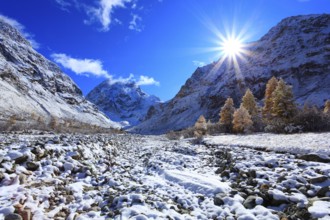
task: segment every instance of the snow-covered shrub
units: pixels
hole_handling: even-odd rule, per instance
[[[316,106],[310,107],[312,106],[305,105],[303,109],[296,114],[293,121],[294,126],[299,126],[303,132],[316,132],[327,131],[329,127],[329,121],[324,113],[319,110]]]
[[[303,127],[298,125],[290,124],[288,126],[287,124],[284,128],[284,132],[288,134],[297,133],[301,133],[303,129]]]
[[[212,135],[223,133],[227,132],[226,131],[226,127],[219,123],[208,123],[207,126],[207,134]]]

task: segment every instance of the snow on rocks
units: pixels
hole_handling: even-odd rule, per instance
[[[252,148],[219,144],[207,144],[211,138],[206,139],[206,144],[195,145],[189,140],[171,141],[162,136],[112,135],[55,135],[51,134],[35,135],[7,135],[0,135],[0,153],[3,158],[0,162],[0,211],[0,220],[6,218],[10,215],[17,214],[24,219],[65,219],[72,220],[95,219],[263,219],[325,219],[330,217],[329,209],[330,183],[330,167],[328,163],[303,160],[292,154],[261,151]],[[13,152],[19,152],[27,156],[26,161],[17,164]],[[306,138],[302,134],[299,138]]]

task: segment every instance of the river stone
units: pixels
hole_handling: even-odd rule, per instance
[[[223,193],[219,193],[215,195],[214,200],[214,205],[220,206],[225,204],[224,203],[223,199],[225,196]]]
[[[13,213],[6,215],[4,220],[23,220],[23,218],[18,214]]]
[[[306,161],[321,162],[326,163],[330,162],[330,159],[323,158],[318,155],[314,154],[306,154],[308,155],[303,155],[299,157],[299,159],[306,160]]]
[[[247,197],[243,203],[243,206],[248,209],[252,209],[257,205],[256,203],[256,199],[257,197],[253,195],[251,195]]]
[[[27,162],[26,164],[26,168],[31,171],[35,171],[38,170],[39,166],[40,165],[33,162]]]

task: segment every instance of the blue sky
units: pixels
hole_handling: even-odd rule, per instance
[[[247,42],[256,41],[283,18],[290,16],[304,14],[330,13],[330,0],[29,0],[0,0],[0,12],[1,16],[18,22],[34,43],[35,48],[46,57],[56,62],[79,86],[85,95],[98,84],[107,78],[114,80],[135,80],[147,92],[158,96],[164,101],[168,100],[173,97],[198,66],[206,64],[219,59],[220,52],[215,49],[219,47],[219,38],[216,33],[236,32],[242,34],[242,38]]]

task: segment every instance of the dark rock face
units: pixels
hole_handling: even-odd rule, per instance
[[[198,68],[182,87],[176,96],[169,101],[163,104],[156,105],[153,110],[148,116],[148,119],[132,130],[136,132],[153,133],[162,133],[167,131],[181,129],[193,125],[199,116],[203,114],[208,119],[216,122],[219,118],[219,111],[227,97],[232,97],[238,107],[242,96],[249,87],[258,100],[262,102],[267,81],[273,76],[282,78],[288,83],[292,85],[295,98],[297,103],[302,105],[306,101],[319,106],[323,105],[325,100],[329,98],[330,90],[330,15],[324,14],[322,15],[310,15],[290,17],[283,20],[258,41],[248,44],[247,48],[249,55],[245,57],[245,60],[237,60],[241,71],[237,71],[226,59],[223,63],[219,62],[215,62],[203,67]]]
[[[99,85],[90,92],[86,97],[90,101],[96,105],[96,106],[113,120],[118,122],[122,122],[124,121],[128,122],[128,125],[136,125],[142,121],[147,115],[149,108],[155,104],[160,102],[159,98],[155,96],[149,95],[142,91],[140,87],[133,82],[111,82],[111,80],[106,80]]]
[[[82,92],[69,76],[63,73],[57,65],[48,60],[33,49],[30,44],[18,31],[5,21],[0,18],[0,122],[1,131],[5,124],[19,124],[28,130],[39,124],[52,126],[52,119],[56,118],[53,124],[65,124],[69,121],[95,125],[103,127],[109,127],[112,125],[110,120],[98,110],[82,96]],[[7,120],[12,117],[12,121]]]

